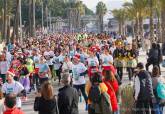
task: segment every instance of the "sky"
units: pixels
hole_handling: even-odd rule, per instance
[[[109,18],[113,17],[111,13],[110,15],[110,10],[116,9],[117,8],[121,8],[123,3],[126,2],[131,2],[131,0],[80,0],[84,2],[83,3],[87,5],[87,7],[95,12],[96,10],[96,6],[99,1],[101,1],[105,3],[107,7],[108,11],[108,12],[105,17],[105,21]]]

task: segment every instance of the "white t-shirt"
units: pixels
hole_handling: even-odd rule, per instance
[[[68,70],[72,70],[73,63],[71,61],[69,62],[64,62],[62,67],[62,71]]]
[[[97,57],[91,58],[90,56],[88,59],[87,57],[87,62],[89,67],[94,66],[100,65],[99,64],[99,62]]]
[[[53,58],[53,62],[52,60],[54,66],[54,70],[59,70],[60,66],[61,68],[61,62],[60,64],[61,60],[60,56],[54,56]]]
[[[72,69],[73,77],[73,85],[81,85],[86,83],[85,78],[85,76],[81,76],[79,75],[87,70],[87,69],[83,63],[81,63],[74,65],[74,63]]]
[[[102,66],[110,66],[110,63],[113,63],[113,59],[112,55],[108,55],[102,54],[100,57],[100,58],[102,61]]]
[[[113,53],[116,48],[114,47],[110,47],[110,50],[112,54],[113,54]]]
[[[44,54],[44,56],[49,56],[50,55],[48,51],[45,51]]]
[[[41,61],[40,60],[40,55],[36,55],[38,56],[34,56],[33,59],[34,63]]]
[[[54,52],[53,51],[49,51],[49,54],[52,58],[54,56]]]
[[[0,64],[0,74],[6,74],[7,71],[9,67],[8,66],[7,61],[1,61]]]
[[[23,90],[24,90],[24,88],[21,84],[20,82],[14,81],[13,82],[9,84],[10,83],[4,83],[2,87],[2,92],[6,94],[13,93],[17,95],[18,94]],[[21,107],[22,104],[21,101],[20,97],[17,97],[16,104],[17,107]]]
[[[48,59],[50,60],[46,60],[46,63],[49,65],[53,65],[53,58]]]
[[[47,63],[42,63],[44,64],[38,64],[37,63],[36,68],[39,68],[39,73],[43,73],[48,71],[49,69],[49,67]],[[47,72],[45,75],[39,77],[42,78],[47,78],[48,76]]]
[[[46,58],[46,63],[49,65],[53,65],[53,62],[52,64],[53,59],[49,57],[53,56],[52,57],[54,56],[54,52],[52,51],[46,51],[45,50],[44,55],[47,59]]]
[[[6,59],[9,65],[10,61],[11,63],[12,55],[9,53],[11,52],[6,52]]]

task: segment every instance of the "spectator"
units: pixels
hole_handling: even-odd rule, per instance
[[[144,114],[142,113],[150,114],[151,106],[151,102],[154,97],[152,84],[152,80],[150,75],[149,72],[148,72],[144,70],[144,66],[143,63],[138,63],[137,67],[138,71],[136,76],[135,79],[135,94],[134,98],[135,96],[136,106],[136,114]]]
[[[153,70],[152,71],[152,81],[153,89],[155,97],[155,99],[153,101],[153,106],[155,113],[156,114],[163,114],[163,105],[161,105],[160,100],[160,99],[157,94],[157,91],[156,91],[158,83],[159,83],[163,82],[164,84],[164,79],[160,76],[159,69],[159,67],[158,66],[154,66]]]
[[[118,107],[117,96],[116,96],[118,92],[118,88],[119,89],[118,83],[114,75],[110,70],[106,70],[105,73],[105,77],[104,82],[108,89],[108,94],[109,94],[112,107],[113,112],[116,114],[118,111]]]
[[[58,111],[56,99],[54,94],[52,85],[48,82],[44,82],[44,83],[41,88],[41,93],[40,91],[35,99],[34,106],[34,110],[39,112],[37,113],[39,114],[58,114]]]
[[[157,48],[157,44],[155,42],[154,44],[153,42],[152,47],[149,51],[148,56],[146,67],[147,72],[150,65],[156,66],[154,65],[158,65],[159,67],[159,63],[160,59],[159,61],[160,56],[159,51],[160,49]]]
[[[62,82],[64,85],[64,87],[60,88],[59,91],[58,98],[58,102],[59,114],[76,114],[80,113],[78,111],[78,100],[79,102],[78,93],[76,90],[77,89],[72,88],[70,85],[71,78],[69,73],[63,73],[62,78]]]
[[[11,93],[7,95],[6,94],[4,105],[5,103],[6,112],[5,110],[3,114],[24,114],[24,112],[17,108],[16,105],[16,95],[12,93]]]
[[[165,54],[165,43],[163,43],[162,46],[162,52],[164,56]]]
[[[161,73],[160,65],[159,65],[163,60],[163,56],[162,51],[160,45],[161,44],[157,44],[158,54],[158,58],[159,56],[158,60],[159,64],[158,65],[160,71],[160,75]]]
[[[102,75],[101,77],[100,73],[96,72],[96,74],[95,72],[91,78],[90,82],[87,83],[86,87],[86,91],[88,95],[88,114],[110,114],[112,113],[110,100],[108,99],[110,99],[108,94],[107,93],[108,88],[107,87],[102,81]]]

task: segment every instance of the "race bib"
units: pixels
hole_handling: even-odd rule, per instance
[[[11,93],[14,92],[13,88],[7,88],[7,93]]]
[[[79,80],[79,75],[77,71],[77,68],[73,68],[73,77],[75,80]]]
[[[96,66],[96,65],[95,61],[91,61],[90,64],[90,66]]]
[[[104,64],[108,64],[108,59],[106,58],[104,58]]]

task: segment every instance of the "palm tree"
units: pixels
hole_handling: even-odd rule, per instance
[[[83,1],[78,1],[77,3],[76,1],[75,7],[78,12],[77,17],[77,28],[80,28],[80,23],[81,25],[80,20],[81,16],[85,14],[85,8],[82,2]]]
[[[157,20],[157,27],[156,25],[157,32],[158,42],[162,42],[161,31],[161,21],[160,23],[161,19],[160,21],[161,15],[161,6],[160,8],[161,5],[159,0],[157,1],[156,2],[154,6],[155,6],[154,10],[155,8],[155,12]]]
[[[161,11],[161,21],[162,35],[162,42],[165,43],[165,0],[158,0],[160,1]]]
[[[35,4],[36,0],[29,0],[29,35],[32,37],[36,36],[35,35]]]
[[[32,0],[32,36],[34,37],[36,34],[36,30],[35,25],[36,27],[35,22],[35,4],[36,0]]]
[[[7,0],[3,0],[3,4],[4,2],[3,7],[4,11],[3,16],[3,31],[2,38],[5,39],[6,39],[7,35],[7,13],[8,15],[7,10],[8,5],[7,4]]]
[[[143,38],[143,20],[147,15],[147,8],[146,7],[148,2],[146,1],[148,0],[132,0],[132,2],[130,3],[126,3],[124,6],[128,8],[128,9],[133,9],[133,13],[135,14],[133,14],[135,18],[135,26],[138,27],[136,31],[137,32],[137,36],[140,36],[140,38]],[[130,11],[132,10],[128,10]],[[132,12],[131,13],[132,15]]]
[[[123,28],[125,20],[125,10],[123,9],[115,9],[111,11],[114,17],[115,18],[116,18],[119,24],[119,33],[120,35],[124,35],[124,29]]]
[[[138,35],[139,31],[138,33],[139,28],[138,24],[139,25],[138,23],[137,12],[136,10],[131,3],[127,2],[123,5],[125,9],[126,20],[127,20],[131,21],[132,29],[132,33],[133,31],[132,35],[134,39],[136,35],[137,37]]]
[[[84,5],[82,1],[78,1],[75,5],[75,6],[78,11],[80,15],[84,15],[85,13],[85,9]]]
[[[96,14],[97,14],[99,18],[100,32],[103,32],[103,26],[104,22],[103,24],[103,18],[106,13],[107,13],[107,9],[106,5],[102,2],[101,1],[97,4],[96,9]]]
[[[150,36],[151,42],[154,42],[155,41],[154,34],[154,21],[153,23],[154,17],[154,13],[156,12],[154,12],[156,8],[156,6],[157,0],[148,0],[148,7],[149,11],[150,23]]]

